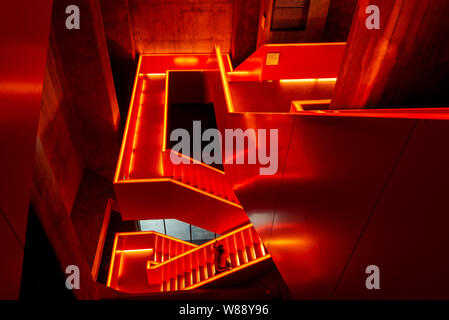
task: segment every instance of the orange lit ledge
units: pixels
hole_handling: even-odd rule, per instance
[[[123,250],[116,250],[115,253],[146,253],[151,253],[155,250],[153,248],[149,248],[147,249],[139,249]]]
[[[321,99],[319,100],[302,100],[292,101],[292,106],[291,111],[300,112],[304,111],[303,105],[317,105],[330,104],[332,100],[328,99]]]
[[[345,117],[359,117],[382,118],[399,118],[410,119],[449,120],[449,108],[409,108],[407,109],[351,109],[329,110],[317,110],[301,111],[297,113],[301,115],[318,116]]]

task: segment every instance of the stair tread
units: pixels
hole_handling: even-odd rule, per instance
[[[191,252],[179,258],[175,256],[172,261],[166,261],[161,265],[153,269],[160,268],[161,273],[160,286],[162,291],[170,290],[168,291],[184,290],[191,287],[197,287],[217,277],[220,278],[228,274],[227,272],[216,274],[213,253],[215,243],[209,242],[191,250]],[[231,270],[237,268],[243,268],[248,264],[252,264],[259,259],[267,255],[259,238],[252,226],[246,226],[234,232],[233,231],[219,238],[218,243],[225,245],[228,255],[228,259],[231,263]],[[184,252],[190,249],[185,244],[177,246],[177,253]],[[167,274],[170,274],[167,281],[163,274]],[[163,256],[162,251],[159,256]]]

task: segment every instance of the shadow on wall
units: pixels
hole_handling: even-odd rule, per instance
[[[65,275],[61,269],[54,251],[32,207],[30,207],[29,212],[26,236],[20,295],[20,300],[30,301],[41,300],[75,300],[73,293],[65,287]]]

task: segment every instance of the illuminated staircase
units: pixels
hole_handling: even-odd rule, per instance
[[[232,189],[226,179],[225,173],[222,171],[190,158],[187,158],[193,163],[184,164],[182,163],[174,165],[168,158],[171,152],[176,152],[172,150],[166,150],[165,154],[167,158],[164,164],[164,171],[169,177],[182,184],[186,187],[191,186],[195,191],[199,191],[210,197],[220,200],[236,207],[241,208],[240,204]],[[184,156],[177,153],[180,156],[184,157]]]
[[[137,73],[120,155],[114,180],[114,187],[122,220],[147,220],[165,217],[180,220],[219,234],[224,234],[237,227],[247,224],[249,220],[236,196],[223,171],[190,158],[189,163],[173,164],[169,156],[174,152],[166,145],[169,134],[168,119],[171,103],[170,97],[178,99],[176,92],[170,85],[170,75],[176,73],[183,66],[173,69],[176,63],[185,58],[198,58],[197,70],[210,70],[217,67],[206,64],[211,55],[201,56],[190,55],[181,57],[177,55],[145,55],[141,56]],[[163,59],[166,63],[159,66],[164,70],[151,70],[158,65],[158,59]],[[214,212],[214,219],[209,219],[210,212]],[[188,204],[179,209],[179,203]]]
[[[157,264],[152,261],[148,260],[147,265],[147,277],[149,286],[156,291],[163,292],[194,289],[208,284],[214,281],[228,277],[236,272],[248,268],[272,257],[266,252],[262,243],[254,228],[249,224],[220,237],[163,262]],[[232,269],[216,275],[214,261],[214,249],[215,243],[218,245],[222,244],[228,254]]]

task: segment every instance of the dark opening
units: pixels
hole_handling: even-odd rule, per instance
[[[194,121],[201,121],[201,136],[208,129],[217,129],[217,126],[213,101],[209,99],[204,83],[204,72],[196,71],[191,72],[170,72],[169,77],[169,82],[167,120],[167,147],[170,149],[180,141],[170,141],[170,133],[174,130],[180,128],[187,130],[190,136],[190,155],[185,154],[201,162],[201,159],[196,159],[193,154],[193,143],[194,139],[193,130]],[[201,147],[201,151],[211,141],[200,141]],[[223,171],[223,165],[221,164],[209,164],[212,166]],[[219,158],[221,159],[221,149]]]
[[[54,251],[36,214],[32,208],[30,208],[27,226],[22,275],[20,295],[20,300],[74,300],[75,298],[72,291],[67,289],[65,285],[66,276],[60,266]]]
[[[271,30],[276,31],[301,30],[305,30],[306,28],[308,15],[310,4],[310,0],[274,0],[273,5],[272,17],[271,22]]]

